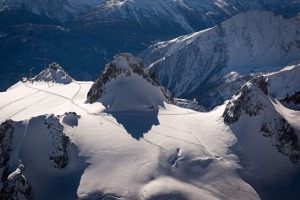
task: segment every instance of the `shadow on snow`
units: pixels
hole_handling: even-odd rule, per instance
[[[154,110],[156,111],[146,112],[108,112],[108,114],[111,114],[117,121],[120,124],[124,127],[128,134],[130,134],[134,139],[139,140],[145,136],[143,135],[147,133],[151,130],[152,126],[155,126],[159,125],[158,114],[158,110]]]

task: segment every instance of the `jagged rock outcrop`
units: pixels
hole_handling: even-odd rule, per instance
[[[33,189],[32,187],[27,180],[23,172],[25,170],[24,166],[21,166],[8,176],[6,180],[4,180],[3,186],[0,191],[0,199],[16,200],[23,199],[31,199],[31,198],[33,194]]]
[[[283,118],[278,118],[272,119],[269,115],[261,127],[261,131],[265,137],[270,137],[275,145],[274,147],[278,150],[277,151],[289,157],[290,161],[295,164],[299,162],[300,156],[300,142],[298,138],[294,128]]]
[[[269,94],[268,89],[268,82],[263,76],[256,78],[244,85],[227,104],[223,116],[224,122],[229,125],[231,125],[239,122],[241,116],[247,116],[251,118],[258,116],[263,116],[263,121],[261,125],[258,121],[257,126],[261,126],[260,131],[263,136],[270,138],[272,145],[278,152],[283,154],[289,157],[290,161],[295,164],[299,162],[300,158],[300,142],[295,130],[283,116],[275,109],[273,104],[274,98]]]
[[[65,84],[68,84],[72,82],[73,80],[69,75],[68,73],[64,71],[64,70],[60,65],[56,63],[53,63],[51,64],[39,74],[35,77],[34,77],[32,81],[36,81],[38,82],[42,81],[49,82]]]
[[[0,185],[0,199],[16,200],[23,199],[41,198],[39,195],[35,196],[36,192],[40,194],[37,190],[42,190],[47,188],[49,186],[39,186],[40,182],[36,180],[40,178],[43,183],[44,179],[53,183],[53,179],[59,180],[62,176],[73,177],[68,173],[76,174],[70,166],[70,161],[74,164],[80,162],[74,157],[78,152],[75,144],[71,144],[70,138],[66,135],[64,125],[66,124],[71,126],[74,118],[78,119],[80,116],[73,112],[66,112],[65,115],[55,116],[57,115],[43,115],[19,122],[11,120],[6,121],[0,125],[0,176],[1,180]],[[70,116],[72,119],[64,120],[69,123],[62,122],[66,116]],[[71,154],[75,160],[70,159]],[[51,171],[51,175],[47,173]]]
[[[52,146],[51,153],[50,152],[49,158],[52,162],[52,163],[55,168],[62,169],[66,167],[68,163],[69,159],[68,154],[68,147],[70,143],[69,138],[64,132],[63,133],[64,128],[60,123],[58,118],[53,115],[52,115],[47,118],[46,118],[44,123],[47,128],[48,132],[53,140]]]
[[[238,121],[241,115],[247,115],[251,117],[254,116],[258,115],[262,111],[265,106],[265,105],[261,100],[261,93],[267,94],[268,92],[266,86],[266,81],[263,76],[258,78],[254,79],[243,86],[235,95],[232,100],[229,101],[223,114],[224,122],[230,125]],[[260,89],[262,88],[263,90]]]
[[[15,122],[11,120],[7,120],[0,125],[0,170],[1,174],[0,191],[0,199],[9,199],[13,200],[22,199],[30,199],[33,194],[33,189],[26,175],[26,167],[29,163],[28,158],[33,153],[25,154],[21,153],[24,146],[31,146],[35,144],[35,142],[42,143],[39,153],[34,154],[32,158],[38,160],[30,160],[30,162],[35,162],[40,165],[47,165],[47,163],[38,163],[42,160],[48,159],[51,167],[58,169],[65,169],[69,162],[68,148],[69,148],[70,141],[64,132],[64,127],[59,123],[59,118],[53,115],[45,117],[41,117],[31,119],[25,126],[23,122]],[[45,141],[33,141],[32,138],[36,138],[36,134],[44,134]],[[35,124],[40,121],[45,124],[40,123],[39,127],[30,128],[31,124]],[[24,165],[22,164],[16,168],[17,163],[21,163],[24,159]],[[43,118],[45,120],[39,121]],[[50,141],[46,139],[47,137]]]
[[[9,173],[8,169],[8,165],[10,157],[10,154],[12,150],[12,148],[11,146],[13,141],[13,137],[14,129],[12,120],[7,120],[0,125],[0,169],[2,172],[2,177],[1,182],[6,179]]]
[[[32,188],[25,177],[22,173],[25,169],[23,166],[18,168],[15,172],[12,172],[10,168],[11,168],[10,164],[11,154],[13,150],[14,130],[14,125],[12,120],[7,120],[0,125],[0,170],[1,174],[0,191],[0,199],[8,199],[12,200],[25,199],[29,199],[32,195]]]
[[[292,96],[288,95],[283,99],[281,99],[281,102],[284,102],[289,104],[290,103],[294,103],[296,105],[300,105],[300,91],[295,92],[293,95],[290,95]]]
[[[31,122],[29,120],[28,125],[20,127],[20,124],[11,120],[8,120],[0,125],[0,169],[3,171],[2,176],[2,181],[6,179],[11,172],[16,169],[11,169],[10,163],[14,163],[19,162],[19,152],[24,142],[25,143],[35,143],[32,141],[27,141],[26,137],[34,137],[32,132],[27,130],[31,126]],[[42,127],[36,129],[41,132],[38,134],[44,134],[49,136],[50,141],[38,141],[44,144],[44,148],[43,152],[48,155],[41,155],[44,156],[48,156],[49,159],[53,167],[58,169],[62,169],[66,167],[68,163],[69,159],[68,154],[68,150],[70,143],[69,137],[63,132],[65,128],[61,124],[58,117],[51,115],[45,117],[43,121],[44,124],[41,124]],[[42,117],[32,119],[32,123],[41,119]],[[18,126],[18,132],[14,133],[15,126]],[[13,157],[11,157],[12,151],[13,153]],[[22,133],[26,132],[25,135]],[[27,160],[26,156],[24,159]]]
[[[154,73],[149,73],[145,71],[142,60],[133,56],[133,55],[126,53],[122,53],[114,56],[113,60],[106,65],[102,73],[92,86],[89,91],[87,95],[87,103],[94,103],[102,97],[104,93],[110,91],[105,91],[105,85],[122,74],[126,77],[130,77],[134,74],[139,76],[143,78],[143,79],[151,84],[155,87],[159,87],[167,100],[174,102],[169,91],[162,87],[160,87],[157,79]]]

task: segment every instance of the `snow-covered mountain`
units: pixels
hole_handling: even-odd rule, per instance
[[[289,0],[284,1],[268,0],[259,0],[239,2],[234,0],[211,0],[199,2],[192,0],[164,0],[160,1],[146,0],[91,0],[87,1],[77,0],[58,0],[52,1],[46,0],[25,0],[2,0],[0,3],[0,10],[11,9],[24,9],[34,14],[46,16],[52,19],[64,22],[70,20],[75,17],[87,14],[90,20],[91,14],[98,18],[112,18],[121,20],[124,19],[136,22],[143,26],[152,21],[158,22],[162,20],[168,23],[173,23],[177,24],[188,31],[195,31],[194,27],[199,27],[201,23],[208,25],[216,24],[215,19],[220,18],[223,20],[240,12],[248,10],[269,10],[281,12],[285,9],[291,9],[292,6],[297,7],[300,3],[299,1]],[[197,26],[196,22],[201,22]]]
[[[22,74],[27,74],[30,68],[34,66],[34,73],[38,73],[48,64],[52,62],[58,62],[62,65],[68,67],[68,72],[78,80],[97,80],[95,74],[99,74],[107,62],[116,54],[120,52],[129,52],[136,54],[145,49],[150,45],[158,41],[163,41],[219,24],[225,20],[239,13],[250,10],[268,10],[282,14],[286,17],[292,17],[300,11],[299,1],[256,0],[252,1],[222,0],[208,0],[204,1],[186,0],[95,0],[57,0],[53,1],[47,0],[0,0],[0,91],[5,90],[12,84],[18,81]]]
[[[250,124],[250,120],[251,121],[256,119],[255,124],[255,128],[259,129],[263,136],[270,138],[273,147],[279,152],[289,157],[290,161],[294,163],[298,163],[300,158],[300,142],[297,135],[298,135],[292,125],[284,118],[284,109],[280,112],[275,108],[280,106],[274,106],[277,102],[271,94],[269,94],[268,87],[268,81],[263,77],[258,77],[249,82],[245,85],[240,90],[227,105],[223,115],[224,118],[224,122],[230,125],[242,121],[242,117],[246,118],[253,117],[250,119],[244,119],[244,123]],[[251,134],[250,130],[248,134]]]
[[[141,59],[134,57],[130,54],[123,53],[123,54],[116,55],[112,61],[106,65],[101,75],[92,86],[87,95],[87,102],[92,103],[99,101],[107,108],[107,111],[137,111],[158,109],[159,106],[163,107],[163,102],[167,102],[171,103],[173,101],[168,91],[159,86],[158,82],[155,76],[144,71],[144,67]],[[118,96],[126,96],[126,100]]]
[[[68,75],[60,65],[56,63],[52,63],[44,70],[30,81],[39,81],[60,83],[67,84],[71,83],[73,79]],[[26,79],[25,81],[27,81]]]
[[[186,199],[190,200],[207,199],[295,199],[299,194],[299,176],[299,111],[289,108],[290,104],[279,103],[287,94],[291,96],[300,90],[299,73],[299,66],[290,66],[276,72],[266,74],[245,84],[233,98],[210,112],[197,112],[170,104],[155,79],[142,69],[142,61],[128,54],[118,54],[107,66],[96,82],[81,82],[73,80],[67,84],[53,81],[58,73],[49,73],[56,64],[45,69],[39,74],[48,74],[44,80],[35,78],[15,84],[5,92],[0,93],[0,155],[0,171],[1,178],[0,197],[4,199],[152,199]],[[154,99],[159,100],[159,106],[147,106],[147,109],[136,109]],[[110,98],[111,111],[103,102],[105,98]],[[61,67],[55,67],[59,72],[64,71]]]
[[[238,152],[243,155],[241,163],[249,172],[244,173],[245,179],[252,184],[256,191],[260,191],[261,198],[272,199],[280,198],[293,199],[297,197],[286,192],[284,197],[276,197],[276,194],[269,196],[268,192],[264,191],[265,187],[274,186],[272,182],[286,180],[287,176],[281,173],[286,170],[297,176],[295,169],[287,164],[284,157],[288,157],[291,163],[299,163],[300,153],[299,109],[295,111],[295,104],[291,101],[289,105],[286,101],[282,101],[284,96],[292,96],[299,93],[300,83],[298,78],[300,70],[299,65],[287,67],[280,71],[255,78],[246,84],[233,96],[231,100],[225,103],[226,107],[223,114],[224,121],[236,136],[239,142],[231,148],[233,151]],[[299,187],[299,181],[290,181],[295,187]],[[263,160],[269,160],[265,163],[261,162]]]
[[[272,0],[255,0],[250,2],[246,1],[241,2],[233,0],[210,0],[206,1],[184,0],[164,0],[160,1],[146,0],[124,0],[120,1],[113,0],[103,1],[103,3],[96,8],[94,12],[82,17],[89,22],[93,22],[105,19],[109,21],[114,20],[120,20],[132,23],[138,23],[142,28],[149,26],[161,31],[161,25],[176,28],[178,32],[182,32],[182,29],[188,32],[193,32],[197,30],[217,24],[241,12],[249,10],[271,10],[275,12],[277,11],[283,14],[282,9],[283,9],[292,5],[296,7],[300,5],[300,1],[292,1],[290,0],[283,2]]]
[[[291,19],[286,19],[269,12],[252,11],[238,15],[215,27],[164,42],[160,42],[150,47],[141,54],[149,70],[156,73],[161,84],[170,90],[174,96],[191,99],[196,98],[201,104],[210,109],[217,105],[221,104],[246,82],[255,76],[255,73],[270,71],[279,67],[300,59],[300,29],[299,16]]]
[[[11,10],[25,10],[29,12],[30,13],[37,15],[45,16],[51,19],[58,20],[62,22],[64,22],[71,19],[70,18],[76,13],[76,10],[69,4],[68,0],[41,0],[35,1],[29,0],[31,1],[19,0],[4,0],[0,1],[0,12],[3,12]]]

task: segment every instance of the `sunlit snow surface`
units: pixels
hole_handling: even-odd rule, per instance
[[[228,147],[236,141],[235,137],[223,123],[221,116],[224,108],[220,107],[216,111],[208,113],[200,113],[166,104],[158,112],[140,113],[122,113],[111,115],[103,113],[104,107],[99,103],[91,104],[85,104],[87,91],[92,86],[91,82],[74,82],[67,85],[52,83],[37,82],[33,83],[18,83],[6,92],[0,94],[1,102],[1,123],[9,118],[18,121],[31,119],[37,123],[37,116],[49,114],[62,115],[66,112],[72,111],[81,116],[77,126],[71,126],[61,121],[65,128],[64,132],[68,135],[73,143],[77,146],[79,155],[71,157],[67,168],[58,172],[52,172],[46,164],[40,163],[26,166],[25,175],[34,189],[34,199],[61,199],[61,197],[71,197],[66,194],[74,189],[61,190],[54,192],[58,184],[62,187],[67,187],[69,181],[63,181],[64,176],[68,177],[71,172],[75,173],[74,177],[81,176],[77,191],[78,198],[85,199],[96,198],[100,195],[113,196],[122,199],[147,199],[163,197],[176,199],[222,199],[231,197],[238,198],[245,197],[255,199],[259,198],[255,191],[238,176],[236,169],[240,168],[237,157],[228,151]],[[43,139],[37,135],[41,134],[37,128],[35,137],[31,138],[31,148],[35,148]],[[85,170],[79,170],[86,166]]]
[[[104,113],[105,107],[100,103],[86,104],[86,95],[93,82],[80,82],[74,81],[67,85],[54,83],[36,82],[18,83],[5,92],[0,94],[1,123],[8,119],[23,121],[15,131],[23,135],[26,124],[31,124],[25,134],[25,141],[22,147],[17,148],[16,159],[20,156],[21,161],[27,164],[24,174],[34,189],[34,199],[97,199],[101,198],[126,199],[259,199],[257,192],[241,178],[239,171],[244,169],[237,154],[230,149],[237,146],[243,148],[247,151],[245,155],[257,162],[252,169],[250,162],[246,171],[259,176],[257,166],[264,166],[263,172],[268,171],[271,175],[278,169],[296,170],[286,157],[277,153],[268,142],[250,123],[248,127],[241,127],[237,124],[232,129],[224,124],[222,116],[226,105],[219,107],[208,113],[201,113],[164,103],[158,111],[140,112],[115,112],[111,114]],[[43,153],[37,150],[48,143],[40,124],[44,118],[51,114],[59,115],[61,124],[65,127],[64,132],[69,136],[72,143],[67,168],[60,170],[55,170],[45,161],[41,162]],[[81,118],[64,118],[64,112],[76,112]],[[266,160],[270,155],[274,162]],[[235,130],[240,132],[237,139]],[[257,150],[264,150],[263,155]],[[248,136],[246,141],[243,132]],[[282,112],[288,114],[282,107]]]

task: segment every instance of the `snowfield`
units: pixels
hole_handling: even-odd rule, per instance
[[[167,104],[156,113],[120,113],[115,116],[100,112],[105,109],[99,102],[94,105],[85,104],[86,95],[92,83],[79,82],[75,81],[67,85],[51,83],[50,88],[46,82],[19,83],[6,92],[1,94],[1,123],[8,119],[25,122],[17,124],[23,127],[16,131],[23,136],[24,143],[20,147],[14,162],[22,162],[26,169],[24,173],[34,190],[34,199],[66,199],[63,197],[85,199],[97,199],[101,196],[106,197],[112,196],[121,199],[150,199],[164,197],[168,199],[214,199],[239,198],[258,199],[257,193],[237,175],[237,169],[241,168],[235,155],[228,152],[228,147],[236,142],[236,138],[224,124],[221,117],[224,108],[222,106],[212,113],[200,113]],[[50,113],[59,116],[60,122],[64,127],[64,132],[78,150],[78,155],[76,155],[75,147],[71,147],[70,161],[65,169],[59,170],[55,169],[47,161],[47,146],[43,145],[47,139],[39,121],[49,118]],[[66,124],[63,115],[67,112],[76,112],[80,117],[76,125]],[[64,180],[73,176],[77,177],[77,185],[69,185],[70,181]],[[24,128],[27,127],[27,131],[24,136]],[[64,191],[59,187],[68,188]]]
[[[92,104],[86,103],[87,94],[93,83],[73,81],[67,84],[39,81],[19,82],[7,91],[0,94],[1,123],[0,128],[0,136],[4,133],[14,135],[2,141],[1,155],[5,153],[5,148],[10,145],[12,152],[8,151],[9,161],[1,160],[0,171],[3,177],[7,170],[9,187],[1,182],[1,188],[14,188],[15,198],[25,199],[23,192],[34,199],[189,199],[193,200],[204,199],[254,199],[279,197],[283,194],[292,199],[293,195],[298,194],[299,180],[292,178],[299,176],[299,165],[291,163],[288,157],[278,152],[272,146],[272,141],[263,135],[259,130],[264,114],[253,117],[242,115],[239,121],[231,125],[226,124],[223,117],[227,103],[206,113],[189,110],[164,102],[156,109],[130,111],[134,103],[129,103],[125,91],[132,87],[131,98],[136,98],[135,93],[147,96],[145,88],[133,87],[134,82],[142,86],[143,81],[135,73],[126,81],[131,81],[129,86],[121,82],[118,78],[127,79],[121,75],[107,84],[107,89],[118,88],[124,93],[106,93],[103,98],[110,96],[110,102],[125,101],[116,105],[110,114],[106,112],[108,108],[99,101]],[[272,104],[276,109],[264,109],[275,113],[280,112],[292,125],[299,124],[300,111],[287,109],[277,101]],[[163,95],[157,91],[151,94],[151,100],[161,100]],[[284,69],[280,77],[291,70],[297,70],[296,66]],[[300,128],[298,125],[294,127],[298,136]],[[288,79],[282,78],[282,83],[288,83]],[[139,105],[143,100],[134,102]],[[268,74],[269,78],[272,79],[272,74]],[[280,72],[273,74],[280,76]],[[26,179],[26,184],[21,185]]]

